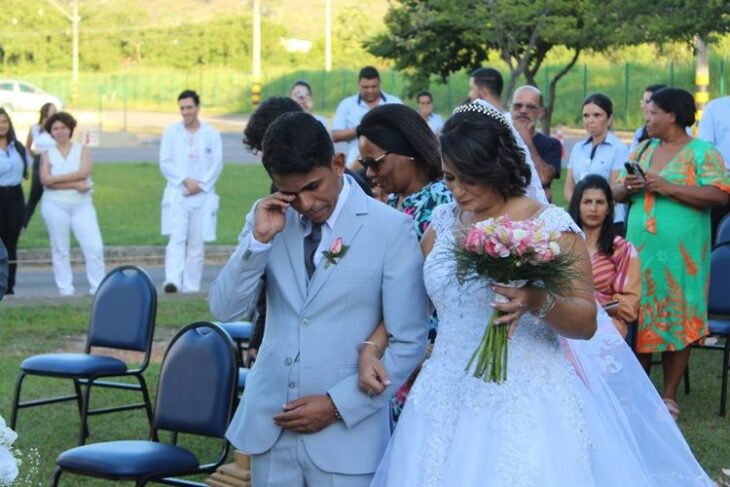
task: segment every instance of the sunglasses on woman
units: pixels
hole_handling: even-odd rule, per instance
[[[380,155],[374,158],[367,158],[359,157],[358,162],[366,169],[371,169],[374,171],[376,171],[381,163],[389,153],[387,150]]]

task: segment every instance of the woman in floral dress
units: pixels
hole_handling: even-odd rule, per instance
[[[417,237],[419,241],[430,224],[432,212],[439,205],[451,202],[453,198],[442,179],[441,164],[437,139],[424,119],[415,111],[405,105],[387,104],[375,108],[366,114],[357,128],[360,151],[360,163],[366,170],[366,176],[388,193],[387,204],[413,217]],[[409,381],[401,387],[391,401],[392,418],[397,420],[416,374],[415,372]],[[429,337],[433,342],[437,326],[437,318],[434,312],[429,323]],[[377,333],[385,337],[385,328],[380,326]]]
[[[642,273],[642,292],[636,350],[644,369],[650,370],[652,352],[662,352],[664,376],[663,399],[675,420],[679,413],[676,392],[689,358],[691,344],[707,335],[707,294],[710,264],[710,207],[727,204],[730,188],[726,168],[721,156],[712,144],[689,136],[685,130],[695,122],[695,104],[691,93],[680,89],[666,88],[653,93],[649,107],[649,119],[647,127],[651,139],[640,144],[630,158],[639,163],[645,176],[622,173],[614,190],[617,201],[631,201],[627,237],[638,249]]]

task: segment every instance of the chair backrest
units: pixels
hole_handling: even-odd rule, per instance
[[[720,246],[724,244],[730,243],[730,214],[726,214],[721,220],[716,230],[714,246]]]
[[[710,280],[708,302],[708,311],[710,314],[723,315],[730,315],[730,243],[720,246],[714,249],[711,254],[711,259]]]
[[[156,317],[157,295],[155,287],[147,273],[137,266],[125,265],[116,268],[109,272],[98,287],[92,306],[87,344],[87,353],[91,346],[115,348],[149,353],[151,347]]]
[[[229,335],[218,325],[208,322],[197,322],[187,326],[177,333],[168,346],[161,368],[153,424],[153,435],[158,429],[223,438],[232,414],[238,378],[238,368],[236,348]]]

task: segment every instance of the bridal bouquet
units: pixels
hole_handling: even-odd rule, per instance
[[[502,286],[513,287],[538,286],[560,296],[570,290],[572,280],[575,275],[572,266],[576,260],[573,254],[562,252],[558,240],[560,233],[546,231],[542,224],[532,221],[513,221],[505,216],[476,224],[469,230],[461,243],[456,246],[458,277],[462,282],[467,279],[485,278]],[[465,368],[468,372],[476,361],[474,376],[489,382],[499,383],[507,379],[507,326],[494,326],[494,320],[503,314],[496,310],[492,315],[481,341]],[[503,296],[497,295],[495,300],[503,303],[509,301]]]

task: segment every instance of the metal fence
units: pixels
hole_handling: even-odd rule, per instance
[[[134,71],[111,73],[83,73],[80,77],[77,95],[71,107],[100,110],[159,110],[168,111],[173,109],[177,93],[188,88],[198,91],[207,110],[220,113],[250,113],[252,109],[250,93],[252,79],[250,75],[223,68],[204,68],[187,71]],[[615,127],[630,128],[640,125],[644,121],[638,104],[645,85],[662,83],[694,91],[694,64],[688,62],[644,64],[627,62],[623,64],[577,64],[558,84],[553,118],[554,124],[579,125],[581,100],[590,93],[603,92],[611,98],[614,104]],[[306,79],[313,87],[316,112],[331,115],[341,99],[357,92],[357,70],[338,70],[333,72],[315,71],[299,71],[264,78],[262,99],[274,95],[287,95],[291,84],[298,79]],[[434,81],[431,85],[435,111],[447,115],[454,106],[464,100],[467,94],[468,78],[465,73],[458,73],[451,76],[444,85]],[[69,102],[72,94],[71,76],[67,73],[18,76]],[[726,64],[724,59],[712,59],[710,69],[711,97],[723,96],[727,93]],[[395,71],[381,72],[383,90],[402,97],[407,87],[404,77]],[[550,78],[562,67],[548,65],[543,67],[538,77],[539,88],[546,94]],[[405,101],[414,105],[414,100],[403,97]]]

